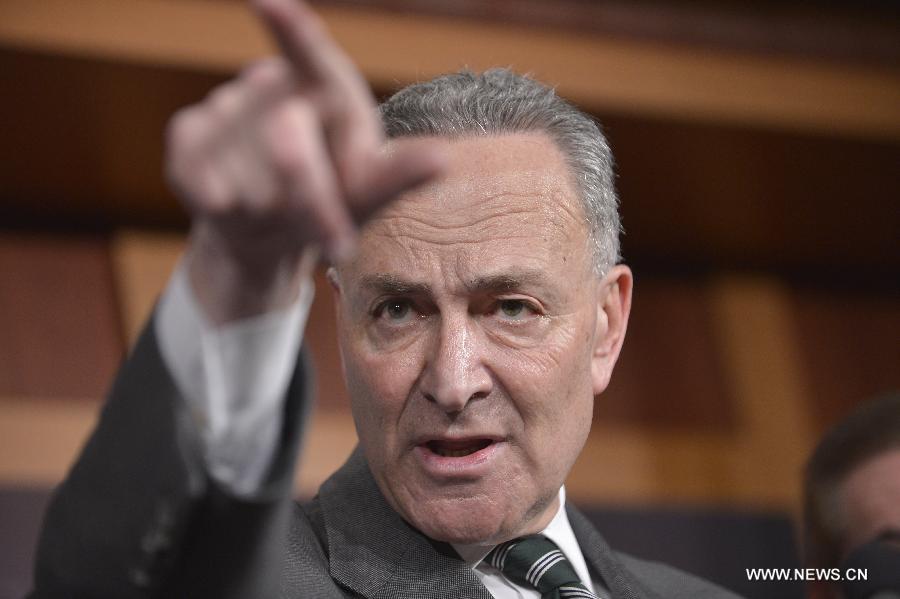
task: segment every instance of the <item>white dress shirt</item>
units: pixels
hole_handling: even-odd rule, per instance
[[[182,260],[177,267],[160,301],[155,329],[163,360],[184,397],[201,433],[207,466],[212,477],[237,496],[250,497],[258,490],[276,451],[286,393],[297,357],[314,292],[312,280],[304,280],[298,300],[288,309],[245,319],[216,328],[210,325],[197,302],[189,281],[186,264]],[[539,593],[513,583],[483,559],[493,547],[474,545],[455,545],[456,550],[496,599],[539,599]],[[570,561],[583,584],[596,590],[565,511],[565,490],[563,486],[559,492],[559,508],[551,522],[542,533],[555,542]]]

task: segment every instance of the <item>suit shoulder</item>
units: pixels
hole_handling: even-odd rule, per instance
[[[626,554],[616,552],[616,556],[625,567],[629,571],[643,584],[657,594],[668,599],[741,599],[739,595],[698,577],[659,562],[645,560]]]

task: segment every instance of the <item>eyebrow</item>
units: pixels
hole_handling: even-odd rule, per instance
[[[374,292],[395,295],[419,294],[424,295],[430,294],[430,287],[426,284],[409,281],[395,275],[389,274],[379,273],[364,276],[361,282],[362,286],[367,289]]]

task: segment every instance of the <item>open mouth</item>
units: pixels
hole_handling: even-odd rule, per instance
[[[469,439],[456,441],[442,440],[434,440],[426,442],[425,446],[433,453],[443,457],[462,457],[470,455],[484,449],[494,442],[490,439],[485,438],[481,439]]]

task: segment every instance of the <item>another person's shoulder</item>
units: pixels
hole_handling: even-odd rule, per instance
[[[625,554],[616,552],[616,557],[636,579],[659,596],[668,599],[741,599],[740,596],[724,588],[660,562],[644,560]]]

